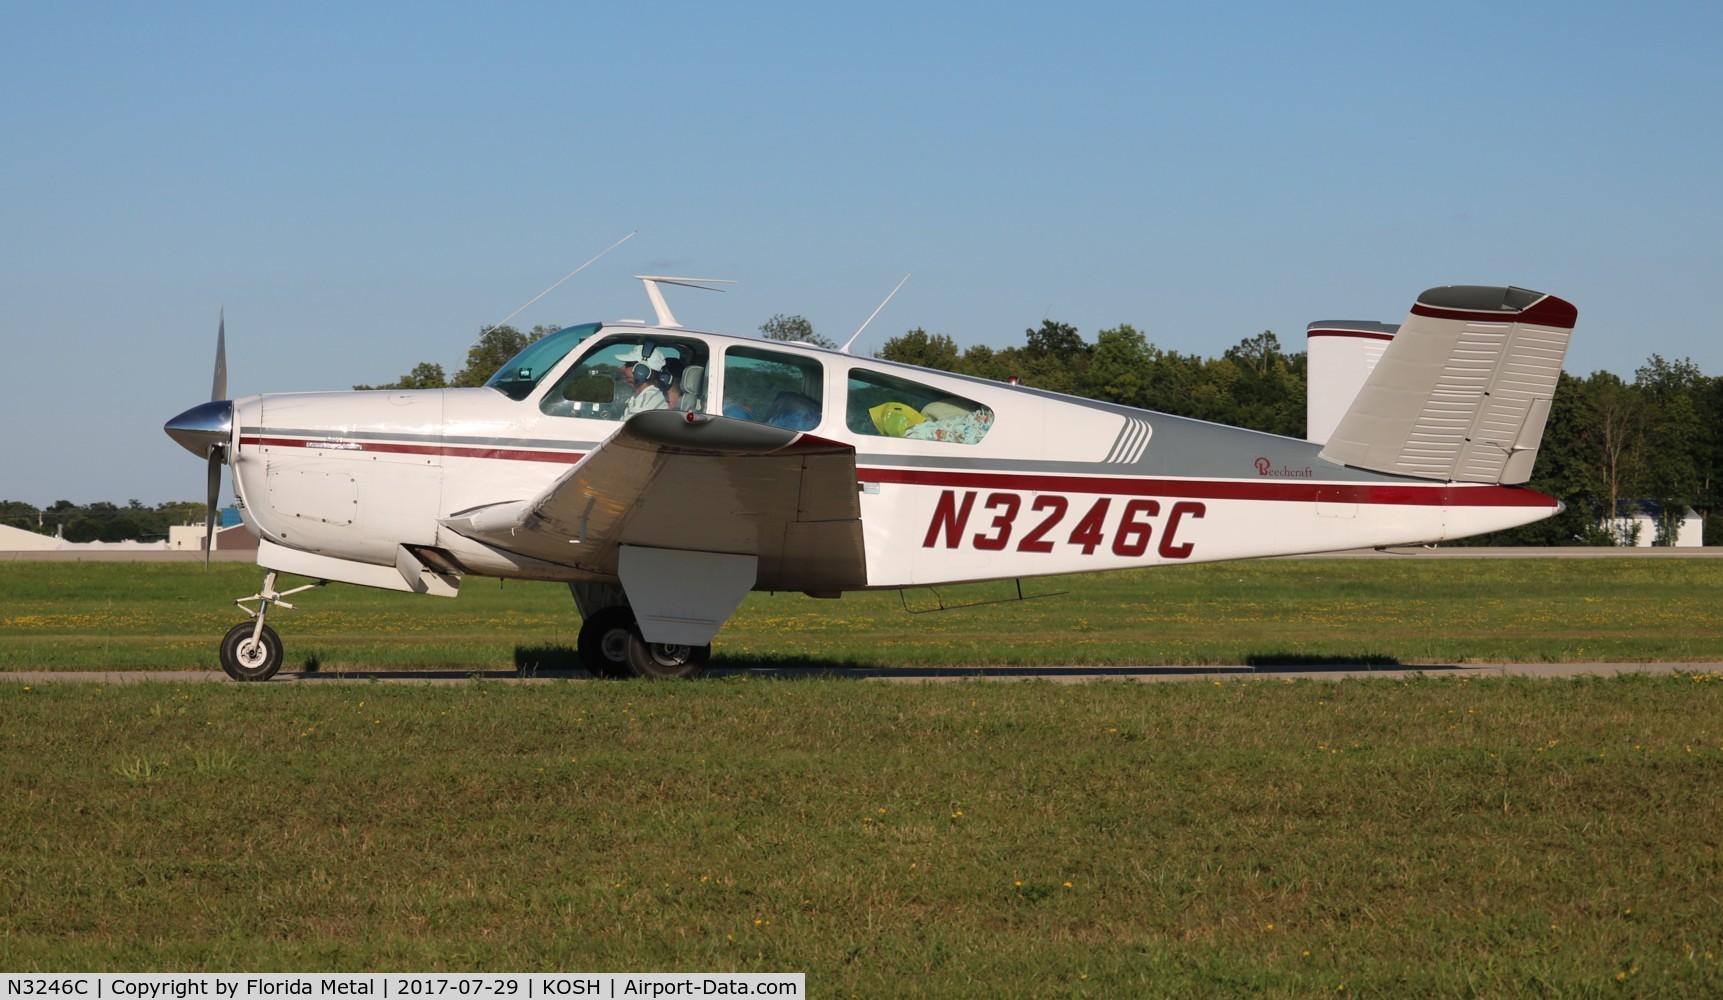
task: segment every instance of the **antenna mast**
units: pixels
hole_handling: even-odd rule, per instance
[[[637,231],[632,231],[542,291],[499,322],[483,330],[479,336],[469,348],[481,342],[486,335],[507,323],[517,315],[562,284],[637,234]]]
[[[849,354],[849,349],[865,329],[908,280],[911,275],[907,273],[882,302],[873,312],[850,339],[839,349],[841,353]]]

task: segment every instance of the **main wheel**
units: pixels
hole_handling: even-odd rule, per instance
[[[628,629],[627,666],[635,676],[651,679],[693,679],[701,674],[709,661],[710,646],[692,646],[675,644],[651,643],[644,640],[637,626]]]
[[[276,674],[283,662],[283,650],[278,635],[271,627],[264,625],[258,638],[253,641],[254,623],[248,622],[236,626],[228,632],[221,642],[220,659],[224,671],[236,681],[266,681]]]
[[[635,628],[635,617],[627,606],[612,606],[597,611],[582,624],[577,640],[577,650],[583,665],[596,677],[615,678],[629,676],[630,670],[627,659],[629,636]]]

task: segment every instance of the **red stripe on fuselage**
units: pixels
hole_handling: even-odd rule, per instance
[[[889,468],[858,468],[858,481],[935,487],[986,489],[1052,493],[1283,502],[1314,502],[1417,506],[1554,508],[1559,501],[1524,487],[1493,485],[1461,486],[1449,484],[1355,483],[1300,482],[1281,480],[1243,480],[1223,481],[1165,478],[1107,477]],[[358,451],[464,458],[575,464],[583,453],[501,448],[438,446],[343,440],[245,437],[241,445],[313,448],[334,444],[360,444]]]
[[[342,444],[340,451],[366,453],[413,454],[429,456],[573,464],[583,458],[585,453],[501,448],[418,445],[369,441],[357,442],[344,439],[309,439],[245,437],[241,439],[241,446],[298,447],[319,450],[334,444]]]
[[[1270,481],[1224,481],[1151,478],[1100,477],[997,473],[976,473],[890,469],[869,469],[858,472],[862,481],[916,485],[1057,493],[1190,498],[1195,499],[1461,507],[1556,507],[1557,500],[1526,488],[1496,485],[1458,486],[1447,484],[1418,485],[1393,483],[1338,483]]]

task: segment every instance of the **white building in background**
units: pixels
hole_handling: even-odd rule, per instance
[[[52,551],[61,548],[64,543],[62,539],[0,524],[0,551],[12,552],[27,551]]]
[[[169,527],[168,548],[173,551],[203,551],[205,529],[204,525],[174,525]],[[219,540],[214,543],[214,548],[219,548]]]
[[[1658,543],[1658,522],[1664,510],[1661,506],[1649,500],[1621,501],[1617,510],[1618,516],[1602,526],[1614,536],[1619,546],[1650,547]],[[1697,512],[1688,507],[1676,527],[1676,535],[1671,544],[1676,547],[1699,547],[1703,545],[1703,522]]]
[[[0,525],[0,552],[140,552],[167,551],[170,545],[165,541],[148,542],[132,541],[108,542],[95,541],[79,543],[70,542],[61,537],[43,535],[21,529]]]

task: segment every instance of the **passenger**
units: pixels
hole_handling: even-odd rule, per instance
[[[682,409],[681,402],[683,393],[680,384],[685,362],[672,357],[664,362],[663,370],[657,375],[657,383],[665,396],[667,408],[675,410]]]
[[[765,422],[771,425],[790,430],[805,431],[814,429],[820,422],[821,407],[819,401],[803,393],[783,390],[777,396]]]

